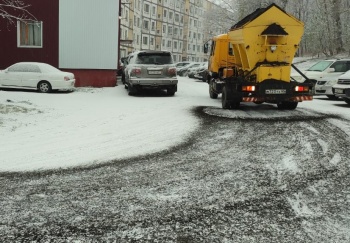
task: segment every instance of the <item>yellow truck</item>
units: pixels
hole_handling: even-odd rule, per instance
[[[234,108],[238,108],[241,102],[253,102],[259,104],[264,102],[275,103],[279,109],[287,109],[292,110],[296,108],[299,102],[312,100],[314,91],[314,81],[306,78],[292,63],[294,57],[298,48],[304,29],[304,24],[299,20],[286,12],[275,4],[271,4],[270,6],[256,10],[231,27],[228,33],[217,36],[213,38],[209,58],[207,83],[209,83],[209,94],[211,98],[216,99],[221,92],[222,96],[222,108],[227,109]],[[303,83],[299,83],[291,78],[291,68],[293,67],[307,80]]]

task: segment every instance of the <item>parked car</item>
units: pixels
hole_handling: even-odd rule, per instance
[[[25,89],[38,90],[39,92],[46,93],[50,92],[53,90],[74,90],[75,79],[74,74],[69,72],[64,72],[50,65],[45,63],[33,62],[21,62],[12,65],[4,70],[0,71],[0,88]]]
[[[340,76],[339,77],[337,83],[332,87],[332,91],[335,96],[338,97],[342,98],[347,104],[350,104],[350,71],[347,71],[347,72]]]
[[[202,67],[203,64],[204,66],[205,62],[201,62],[197,65],[195,65],[191,67],[187,70],[187,76],[190,78],[195,78],[195,76],[193,76],[197,73],[198,69]]]
[[[196,74],[195,72],[194,77],[203,81],[204,82],[206,82],[206,80],[208,72],[208,62],[203,62],[202,65],[200,65],[196,70]]]
[[[183,67],[191,63],[192,62],[186,61],[182,62],[179,62],[175,64],[176,68],[178,69]]]
[[[346,72],[346,71],[350,70],[350,59],[330,59],[328,60],[323,60],[318,62],[308,69],[302,73],[309,77],[307,78],[316,80],[315,89],[315,95],[326,95],[329,99],[334,99],[335,97],[332,91],[332,87],[337,81],[339,76]],[[295,79],[300,82],[306,80],[300,75],[296,76],[291,76]]]
[[[121,64],[120,66],[120,70],[121,80],[124,85],[125,83],[125,68],[127,64],[127,62],[128,56],[126,57],[124,57],[120,59]]]
[[[176,68],[173,61],[172,53],[168,51],[155,51],[147,50],[145,51],[138,51],[133,53],[129,55],[127,59],[126,64],[124,71],[125,75],[125,84],[129,95],[134,95],[139,91],[143,89],[165,89],[168,95],[174,95],[177,90],[177,86],[178,82],[176,74]]]
[[[201,64],[198,62],[193,62],[189,64],[182,67],[183,68],[177,69],[177,75],[182,76],[187,76],[188,71],[189,69],[195,67],[197,67]]]
[[[122,76],[124,67],[124,62],[126,58],[127,57],[124,57],[120,58],[118,67],[117,72],[117,76]]]

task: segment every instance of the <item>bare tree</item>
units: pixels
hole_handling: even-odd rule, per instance
[[[28,9],[30,5],[21,0],[0,0],[0,18],[3,17],[1,18],[5,20],[10,24],[14,24],[18,20],[25,21],[30,20],[34,20],[35,18],[28,10]]]
[[[341,1],[337,0],[332,0],[332,16],[335,22],[335,27],[334,25],[335,31],[335,45],[336,53],[340,53],[344,51],[342,36],[342,32],[343,32],[342,28],[341,17]]]

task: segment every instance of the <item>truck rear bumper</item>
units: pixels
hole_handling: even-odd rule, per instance
[[[242,97],[242,101],[245,102],[271,102],[276,101],[274,102],[281,101],[289,101],[296,102],[309,101],[313,100],[313,96],[309,95],[299,95],[301,96],[287,97]]]
[[[313,100],[314,85],[310,83],[306,83],[288,82],[277,80],[266,80],[260,83],[242,82],[227,82],[224,86],[228,86],[230,99],[237,101],[250,102],[266,102],[277,103],[281,102],[286,101],[296,102],[309,101]]]

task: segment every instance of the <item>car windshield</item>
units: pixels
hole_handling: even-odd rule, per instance
[[[321,61],[312,66],[308,69],[306,70],[309,71],[317,71],[321,72],[328,68],[333,62],[334,61]]]
[[[159,64],[157,65],[166,64],[172,64],[173,62],[172,58],[170,53],[139,53],[138,56],[136,63],[141,64]]]

